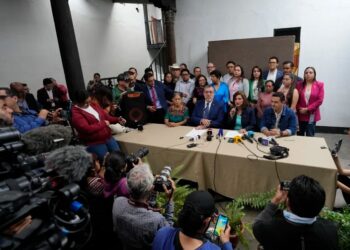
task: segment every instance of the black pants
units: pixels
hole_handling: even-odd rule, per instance
[[[347,186],[350,187],[350,179],[346,176],[342,175],[338,175],[338,181]],[[342,191],[343,196],[345,201],[346,201],[347,204],[350,204],[350,194]]]
[[[148,122],[153,123],[164,124],[165,110],[161,108],[162,109],[158,109],[154,112],[148,112]]]

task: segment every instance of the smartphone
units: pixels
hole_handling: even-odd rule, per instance
[[[332,155],[336,155],[339,151],[341,147],[342,143],[342,139],[341,139],[336,143],[334,148],[331,152]]]
[[[217,219],[214,231],[214,235],[219,236],[224,232],[228,223],[228,217],[224,215],[220,214]]]

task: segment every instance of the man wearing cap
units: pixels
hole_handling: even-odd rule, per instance
[[[159,230],[156,235],[153,242],[152,250],[160,250],[164,249],[171,250],[182,249],[215,250],[217,249],[232,250],[233,246],[229,240],[231,227],[228,225],[224,232],[220,236],[221,248],[208,240],[204,237],[212,219],[215,215],[216,210],[214,200],[210,194],[206,191],[195,191],[187,196],[183,207],[179,214],[178,223],[179,228],[164,227]]]
[[[117,80],[118,84],[117,85],[113,87],[112,91],[113,99],[116,103],[117,104],[119,104],[123,95],[126,93],[127,93],[129,80],[129,76],[128,72],[123,72],[125,73],[122,73],[117,76]]]
[[[180,79],[181,69],[179,65],[178,64],[174,64],[169,67],[172,75],[173,77],[173,83],[176,84],[178,80],[179,81]]]

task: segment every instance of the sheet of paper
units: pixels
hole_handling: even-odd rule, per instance
[[[205,134],[207,133],[207,129],[202,129],[198,130],[194,128],[184,136],[187,138],[197,138],[198,136],[202,136],[201,137]]]
[[[234,138],[236,136],[241,136],[243,135],[236,130],[230,130],[225,134],[224,138]]]

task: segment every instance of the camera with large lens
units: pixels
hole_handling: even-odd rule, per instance
[[[144,148],[141,148],[134,153],[129,154],[126,158],[126,162],[129,164],[138,164],[139,158],[141,159],[142,158],[146,156],[149,152],[148,148],[142,147]]]
[[[171,173],[172,170],[170,166],[165,166],[161,172],[160,171],[160,175],[155,178],[154,185],[154,190],[158,192],[164,192],[163,184],[165,185],[168,190],[172,188],[172,185],[168,178],[170,177]]]

